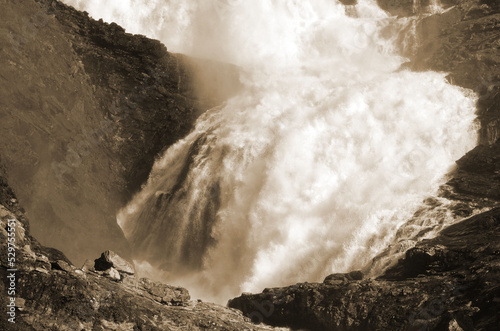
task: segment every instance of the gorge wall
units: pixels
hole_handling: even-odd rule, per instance
[[[32,221],[34,235],[43,243],[63,250],[77,264],[83,263],[84,259],[108,248],[112,248],[124,255],[128,255],[128,246],[116,222],[115,214],[147,178],[155,157],[162,150],[188,133],[194,121],[200,113],[227,98],[239,85],[236,69],[231,66],[193,59],[182,55],[168,53],[164,45],[157,41],[126,33],[119,25],[92,20],[87,15],[57,1],[3,0],[0,23],[1,52],[0,77],[2,81],[1,97],[0,151],[10,182]]]

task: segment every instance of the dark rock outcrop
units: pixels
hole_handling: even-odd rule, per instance
[[[457,161],[457,168],[452,174],[448,184],[459,193],[479,198],[487,198],[499,201],[500,197],[500,94],[500,54],[498,50],[500,39],[500,5],[499,1],[479,0],[450,0],[443,3],[448,8],[445,12],[423,18],[419,23],[417,29],[418,39],[420,44],[409,67],[415,70],[431,70],[449,72],[448,78],[453,84],[474,90],[478,94],[477,113],[480,126],[479,142],[478,146]]]
[[[12,1],[1,0],[0,17],[0,147],[0,154],[7,169],[10,182],[32,221],[33,232],[42,243],[61,249],[79,266],[87,258],[110,248],[126,258],[130,251],[115,218],[116,212],[123,206],[146,179],[156,156],[169,146],[188,133],[198,115],[206,109],[222,102],[239,87],[238,74],[234,66],[199,60],[167,52],[166,47],[158,41],[127,33],[120,26],[90,19],[88,15],[54,0],[34,0]]]
[[[500,289],[499,285],[500,273],[500,207],[448,227],[436,238],[420,242],[416,247],[408,250],[404,259],[377,279],[354,280],[350,274],[337,274],[328,276],[324,283],[303,283],[288,287],[267,289],[261,294],[243,295],[230,301],[229,307],[239,309],[256,322],[264,322],[272,325],[313,330],[495,330],[500,324]]]
[[[110,268],[115,268],[118,272],[130,275],[135,275],[135,270],[133,265],[112,251],[108,250],[101,254],[100,258],[95,260],[94,270],[99,271],[104,271]]]

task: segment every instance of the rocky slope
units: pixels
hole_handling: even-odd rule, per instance
[[[361,273],[329,275],[323,283],[303,283],[283,288],[266,289],[260,294],[245,294],[228,302],[230,307],[240,309],[251,319],[273,325],[314,330],[496,330],[500,324],[500,288],[498,280],[500,276],[500,207],[448,227],[435,239],[422,241],[414,248],[408,250],[404,259],[378,279],[361,279]]]
[[[240,309],[257,322],[263,321],[272,325],[287,326],[312,330],[497,330],[500,323],[500,289],[499,285],[500,257],[500,209],[494,207],[491,211],[479,214],[447,228],[435,239],[425,240],[406,252],[405,258],[376,279],[360,279],[351,275],[338,274],[328,276],[323,283],[311,284],[304,283],[283,288],[267,289],[261,294],[245,294],[230,301],[228,306]],[[407,67],[413,70],[431,70],[449,72],[448,79],[454,84],[472,89],[478,93],[478,119],[481,126],[478,146],[457,161],[457,167],[450,175],[450,179],[440,192],[441,196],[459,202],[452,212],[470,216],[473,208],[498,206],[500,198],[500,51],[500,2],[485,0],[442,0],[445,11],[429,16],[425,9],[431,1],[420,1],[420,6],[414,6],[414,1],[377,0],[382,8],[397,16],[411,16],[415,20],[418,46]]]
[[[92,20],[85,14],[54,0],[26,0],[20,1],[0,0],[0,133],[0,154],[7,169],[10,182],[32,221],[34,235],[42,242],[63,250],[76,263],[81,264],[86,257],[95,255],[110,248],[127,257],[128,246],[115,220],[116,213],[147,178],[155,157],[164,149],[189,132],[196,117],[204,110],[224,100],[238,88],[238,77],[235,67],[169,53],[160,42],[142,36],[127,34],[120,26]]]
[[[7,245],[0,245],[1,264],[0,269],[0,304],[4,308],[0,316],[0,330],[194,330],[270,330],[274,328],[254,325],[238,311],[213,304],[190,300],[187,290],[154,282],[144,278],[140,279],[135,278],[132,267],[128,263],[111,252],[107,252],[90,264],[86,263],[83,268],[76,268],[60,251],[42,246],[31,236],[28,221],[11,188],[7,185],[4,170],[0,167],[0,240],[6,244],[10,232],[15,232],[15,260],[12,265],[7,259]],[[16,280],[13,284],[7,276],[12,274],[13,267]],[[16,298],[12,309],[8,308],[12,298]],[[15,324],[8,321],[14,316]],[[12,311],[12,315],[7,315],[7,310]]]

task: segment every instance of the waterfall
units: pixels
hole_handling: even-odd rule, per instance
[[[364,267],[387,245],[387,238],[393,238],[402,224],[411,217],[425,198],[434,195],[455,161],[476,144],[477,134],[474,126],[475,96],[472,92],[449,84],[443,73],[400,70],[404,62],[400,34],[413,28],[379,9],[374,0],[361,0],[347,11],[339,1],[327,0],[296,1],[289,0],[131,1],[108,1],[105,14],[133,31],[160,38],[172,50],[234,63],[242,67],[241,81],[245,88],[240,94],[218,107],[208,110],[199,118],[193,131],[166,151],[156,162],[144,187],[118,215],[118,222],[134,249],[139,269],[150,267],[167,282],[187,286],[193,295],[221,302],[244,291],[260,291],[266,287],[288,285],[300,281],[319,281],[329,273],[342,272]],[[96,0],[78,4],[91,13],[100,11]],[[128,5],[141,10],[124,9]]]

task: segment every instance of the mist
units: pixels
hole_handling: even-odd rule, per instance
[[[408,71],[401,68],[412,45],[401,42],[401,35],[411,31],[408,21],[398,21],[378,8],[376,1],[360,0],[356,6],[347,8],[338,1],[317,0],[305,2],[286,0],[230,1],[72,1],[67,2],[95,17],[121,24],[129,31],[160,39],[170,51],[236,64],[241,67],[242,91],[222,105],[206,111],[199,119],[192,133],[167,150],[156,162],[145,186],[118,215],[118,222],[134,249],[138,267],[165,281],[188,287],[194,296],[220,302],[246,291],[261,291],[264,287],[282,286],[301,281],[319,281],[329,273],[344,272],[365,267],[427,196],[433,196],[456,160],[476,145],[477,135],[474,124],[476,96],[473,92],[448,84],[445,73]]]

